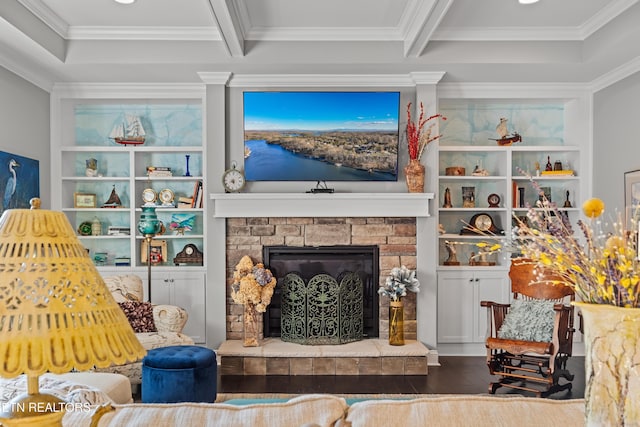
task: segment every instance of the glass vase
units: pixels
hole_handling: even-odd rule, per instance
[[[602,304],[574,303],[581,311],[584,322],[586,387],[585,392],[585,426],[640,426],[640,411],[637,406],[640,401],[640,320],[640,308],[625,308]]]
[[[260,346],[260,334],[258,322],[258,318],[259,314],[254,303],[246,302],[244,306],[244,336],[243,347],[256,347]]]
[[[403,308],[403,301],[390,301],[389,308],[389,344],[397,346],[404,345],[404,323],[403,319],[404,315]]]

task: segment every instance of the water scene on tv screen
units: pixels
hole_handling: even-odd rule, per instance
[[[399,131],[398,123],[399,109],[399,92],[244,92],[244,168],[247,181],[397,181],[397,174]]]

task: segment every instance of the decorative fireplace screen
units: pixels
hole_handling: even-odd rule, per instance
[[[285,341],[308,345],[342,344],[363,339],[363,285],[358,273],[344,272],[337,280],[327,274],[319,274],[312,277],[306,285],[301,276],[295,273],[285,275],[282,292],[281,340]]]

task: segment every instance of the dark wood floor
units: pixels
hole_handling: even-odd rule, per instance
[[[484,357],[465,357],[441,356],[439,359],[441,366],[430,366],[428,376],[220,376],[218,383],[218,393],[290,393],[294,394],[313,393],[357,394],[480,394],[487,393],[489,382],[496,379],[489,374]],[[575,376],[572,391],[560,391],[548,397],[554,399],[571,399],[584,397],[585,380],[584,357],[572,357],[568,363],[568,368]],[[514,390],[500,388],[496,394],[516,394]],[[522,392],[526,395],[534,395]]]

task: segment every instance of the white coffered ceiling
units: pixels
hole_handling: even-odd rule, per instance
[[[444,82],[593,82],[611,73],[640,69],[640,5],[637,0],[542,0],[532,5],[520,5],[516,0],[139,0],[130,5],[122,5],[110,0],[1,0],[0,5],[0,64],[42,87],[49,87],[55,82],[199,82],[198,72],[227,71],[235,73],[278,74],[330,73],[339,74],[384,74],[420,71],[445,71]]]

